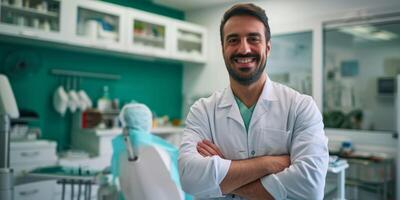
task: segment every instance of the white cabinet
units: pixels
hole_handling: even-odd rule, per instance
[[[32,141],[12,141],[10,144],[10,166],[14,171],[14,176],[19,177],[24,172],[30,171],[36,168],[41,167],[52,166],[57,164],[58,160],[56,153],[56,142],[44,140],[34,140]],[[50,200],[54,199],[54,193],[56,182],[54,179],[49,181],[41,181],[23,184],[14,186],[14,199],[19,200]]]
[[[124,33],[123,29],[125,16],[125,11],[124,7],[102,2],[96,1],[66,0],[68,1],[63,1],[65,4],[65,12],[69,12],[69,20],[65,22],[67,27],[67,35],[71,44],[88,47],[97,48],[105,50],[124,51]]]
[[[170,38],[172,37],[171,32],[171,26],[169,26],[167,18],[153,14],[140,11],[133,9],[128,9],[127,12],[128,20],[125,33],[128,33],[128,41],[127,43],[129,51],[133,53],[159,57],[166,58],[170,58],[171,42]]]
[[[0,3],[0,32],[4,34],[25,38],[44,40],[52,42],[61,42],[63,37],[60,35],[63,33],[62,18],[63,2],[55,0],[25,0],[27,1],[19,0],[2,0]]]
[[[88,0],[0,0],[0,35],[6,35],[12,37],[34,39],[54,43],[63,47],[82,47],[86,50],[111,52],[115,55],[132,56],[136,58],[147,57],[198,63],[203,63],[206,59],[206,29],[197,25],[159,15],[100,1]]]
[[[23,172],[32,170],[36,168],[41,167],[56,165],[58,160],[56,153],[56,142],[43,140],[36,140],[32,141],[26,141],[10,142],[10,165],[14,170],[14,175],[19,176]]]
[[[185,22],[176,21],[174,25],[174,32],[175,36],[173,42],[173,47],[174,57],[180,60],[195,62],[205,62],[206,56],[206,29],[200,26]]]

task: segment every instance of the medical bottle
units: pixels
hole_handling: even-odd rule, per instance
[[[111,101],[109,97],[109,93],[108,86],[104,86],[103,89],[103,94],[101,98],[97,100],[97,106],[98,110],[102,111],[100,112],[109,111],[111,108]]]

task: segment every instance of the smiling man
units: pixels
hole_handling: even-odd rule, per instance
[[[264,71],[271,48],[270,37],[270,30],[264,10],[252,4],[236,4],[224,13],[220,27],[220,34],[224,60],[230,79],[230,85],[225,90],[215,93],[209,97],[198,100],[191,108],[187,118],[179,158],[179,168],[183,189],[199,199],[306,199],[323,199],[325,180],[328,163],[328,156],[327,139],[324,134],[321,114],[312,98],[280,84],[273,82]]]

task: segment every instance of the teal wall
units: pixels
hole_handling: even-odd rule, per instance
[[[163,15],[174,18],[184,20],[184,13],[181,11],[174,9],[162,6],[159,6],[152,3],[151,0],[101,0],[103,1],[120,5],[134,8],[158,14]]]
[[[147,104],[157,115],[168,115],[172,118],[181,118],[182,91],[182,83],[183,65],[179,63],[140,60],[113,56],[108,56],[106,52],[101,54],[95,53],[84,53],[79,51],[65,50],[56,48],[19,44],[10,40],[6,42],[0,42],[0,72],[4,70],[4,62],[7,56],[12,52],[28,51],[37,54],[41,63],[37,71],[27,75],[17,74],[9,77],[19,108],[23,108],[33,110],[39,114],[40,120],[32,124],[42,127],[42,138],[54,140],[58,142],[58,151],[70,148],[71,115],[69,112],[63,117],[56,113],[53,107],[52,100],[53,93],[63,80],[55,76],[50,74],[50,69],[56,68],[57,69],[76,70],[90,72],[109,73],[121,75],[121,79],[115,81],[95,79],[84,79],[81,81],[80,88],[85,90],[95,103],[102,94],[103,86],[108,85],[111,98],[118,98],[121,104],[134,100]],[[178,11],[171,12],[171,9],[155,6],[148,3],[144,3],[147,9],[151,9],[151,6],[161,14],[172,13],[171,17],[182,19],[184,14]]]

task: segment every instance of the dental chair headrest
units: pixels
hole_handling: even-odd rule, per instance
[[[141,131],[150,132],[152,125],[152,114],[150,110],[145,104],[135,103],[132,103],[125,105],[122,109],[119,116],[119,120],[121,121],[122,126],[128,128],[137,130]]]

